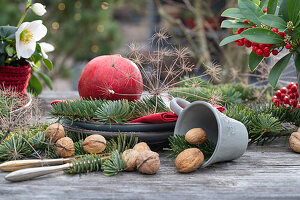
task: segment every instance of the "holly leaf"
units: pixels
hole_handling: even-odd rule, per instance
[[[53,66],[52,62],[48,59],[43,59],[43,62],[45,66],[46,66],[49,71],[52,71],[53,70]]]
[[[300,1],[298,0],[288,0],[288,12],[289,20],[293,22],[293,24],[296,24],[299,14],[300,8]]]
[[[293,54],[289,53],[282,58],[274,65],[269,74],[269,75],[268,79],[270,84],[275,88],[280,77],[282,73],[287,66],[289,62],[292,55]]]
[[[242,13],[241,13],[239,8],[228,8],[230,9],[226,9],[221,15],[222,17],[237,18],[245,18],[243,14],[242,16]]]
[[[260,4],[259,5],[260,8],[263,8],[265,5],[267,1],[268,0],[261,0]]]
[[[258,25],[262,24],[261,23],[259,19],[259,17],[263,15],[264,14],[260,7],[256,4],[253,2],[249,0],[239,0],[238,2],[238,6],[240,9],[240,11],[242,14],[244,16],[252,22]]]
[[[31,74],[31,77],[29,81],[29,85],[28,90],[35,95],[39,95],[42,92],[43,88],[43,87],[39,79],[33,74]]]
[[[15,32],[17,31],[17,27],[11,26],[0,26],[0,38],[5,39],[11,39],[15,38]]]
[[[276,10],[278,2],[278,0],[269,0],[267,8],[267,13],[270,14],[274,14]]]
[[[279,44],[284,42],[283,38],[281,36],[274,32],[270,30],[262,28],[252,28],[246,30],[239,34],[243,37],[253,42],[264,44]]]
[[[223,22],[222,20],[221,27],[222,28],[247,28],[251,27],[251,25],[246,23],[240,22],[238,22],[234,20],[224,20]]]
[[[282,0],[282,1],[280,5],[278,16],[282,17],[287,23],[289,20],[288,7],[288,3],[286,3],[286,0]]]
[[[239,34],[240,35],[235,35],[229,36],[225,38],[221,41],[219,45],[222,46],[223,46],[227,44],[236,40],[242,39],[243,37]]]
[[[264,15],[260,17],[260,21],[264,24],[274,28],[280,29],[282,31],[286,29],[287,24],[282,18],[271,14],[266,14],[268,15]]]
[[[253,72],[261,62],[262,61],[264,57],[263,56],[259,56],[254,52],[252,51],[250,54],[249,59],[249,63],[248,63],[250,71]]]
[[[43,80],[50,89],[53,90],[53,87],[52,82],[50,78],[50,77],[45,74],[41,72],[37,72],[40,78],[43,79]]]

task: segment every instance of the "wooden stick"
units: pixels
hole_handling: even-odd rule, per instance
[[[5,176],[5,179],[9,181],[15,182],[28,180],[33,178],[45,175],[56,172],[64,170],[70,168],[72,168],[72,163],[68,163],[61,165],[57,166],[39,167],[33,168],[23,169],[12,172]]]
[[[75,159],[73,158],[62,158],[58,159],[43,159],[27,160],[23,160],[9,161],[1,164],[0,166],[0,170],[8,172],[10,172],[22,169],[36,167],[50,166],[55,165],[59,165],[72,162]]]

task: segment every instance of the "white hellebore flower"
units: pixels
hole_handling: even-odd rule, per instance
[[[15,34],[16,38],[16,49],[18,58],[27,58],[31,57],[34,52],[36,48],[36,42],[43,38],[46,34],[47,32],[47,28],[43,25],[41,20],[35,20],[37,21],[30,22],[26,22],[22,23],[20,27],[18,29]]]
[[[34,3],[31,7],[32,11],[37,15],[39,16],[43,16],[46,12],[45,6],[40,3]]]
[[[48,43],[44,42],[38,44],[40,45],[42,54],[45,59],[48,59],[48,55],[45,53],[50,52],[51,52],[55,50],[54,46]]]

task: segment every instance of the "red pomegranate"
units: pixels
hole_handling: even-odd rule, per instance
[[[143,83],[142,76],[136,64],[120,55],[106,55],[104,56],[100,56],[93,59],[86,65],[81,74],[79,80],[78,87],[79,95],[84,98],[89,99],[106,99],[110,100],[127,99],[130,101],[132,101],[140,98],[143,90]]]

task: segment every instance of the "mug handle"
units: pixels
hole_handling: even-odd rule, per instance
[[[191,103],[181,98],[174,98],[170,103],[170,107],[173,112],[178,116],[180,115],[184,108],[188,106]]]

